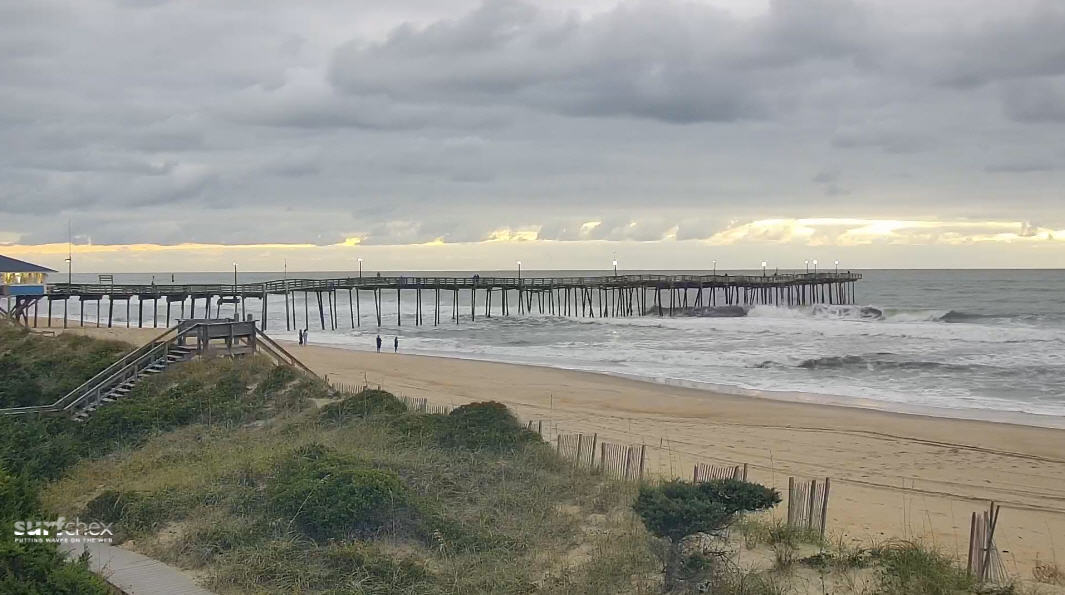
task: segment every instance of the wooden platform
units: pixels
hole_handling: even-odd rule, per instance
[[[304,327],[308,326],[307,303],[315,296],[321,329],[325,330],[327,310],[332,330],[339,327],[336,314],[338,294],[347,293],[352,328],[361,324],[362,295],[369,293],[377,326],[382,324],[382,293],[396,291],[396,324],[402,325],[402,295],[414,292],[416,325],[425,324],[423,291],[433,291],[432,324],[439,325],[444,317],[459,323],[459,293],[469,292],[469,317],[474,320],[483,301],[482,316],[493,315],[493,299],[502,315],[533,313],[576,317],[671,316],[695,309],[762,304],[797,306],[812,304],[854,304],[855,285],[863,276],[856,272],[820,272],[799,274],[746,275],[613,275],[594,277],[377,277],[350,277],[327,279],[288,279],[246,284],[161,284],[139,285],[109,284],[50,284],[45,302],[50,325],[52,301],[74,299],[96,303],[98,321],[103,320],[100,302],[107,298],[107,326],[112,326],[114,304],[124,301],[128,326],[132,297],[137,297],[138,325],[143,326],[143,303],[151,302],[153,315],[152,326],[159,326],[159,300],[165,301],[165,326],[170,326],[172,308],[178,318],[212,318],[212,304],[218,317],[222,304],[239,306],[241,319],[247,319],[246,299],[259,299],[260,321],[265,329],[269,295],[284,296],[287,329],[303,328],[296,324],[295,293],[304,293]],[[450,294],[450,311],[440,300]]]

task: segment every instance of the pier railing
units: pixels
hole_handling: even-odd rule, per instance
[[[854,282],[862,278],[861,273],[845,272],[820,272],[753,275],[712,274],[708,275],[611,275],[588,277],[534,277],[376,276],[305,279],[296,278],[252,283],[224,284],[81,284],[54,283],[48,286],[48,294],[53,300],[66,297],[123,296],[256,295],[264,293],[282,293],[296,291],[326,291],[342,289],[486,289],[541,289],[574,287],[597,288],[640,287],[656,288],[677,287],[758,287],[803,284]]]

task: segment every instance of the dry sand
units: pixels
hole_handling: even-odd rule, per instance
[[[997,541],[1009,570],[1028,580],[1037,560],[1065,566],[1065,430],[884,412],[865,409],[720,394],[704,390],[661,385],[586,372],[435,357],[370,353],[286,343],[290,350],[315,371],[335,382],[378,385],[397,394],[427,398],[435,404],[455,404],[492,399],[506,403],[524,420],[543,420],[545,437],[552,440],[556,432],[597,432],[600,441],[647,445],[647,469],[654,474],[690,477],[695,462],[750,464],[750,479],[786,490],[789,475],[804,478],[832,477],[828,527],[830,534],[866,543],[894,539],[921,539],[965,560],[971,512],[985,510],[990,499],[1002,505]],[[143,343],[163,329],[86,329],[77,331]]]

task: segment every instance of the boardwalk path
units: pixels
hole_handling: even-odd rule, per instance
[[[60,544],[60,550],[68,553],[72,558],[80,555],[84,548],[90,551],[90,569],[127,595],[156,595],[162,593],[170,595],[212,595],[211,592],[201,587],[186,573],[179,569],[135,552],[106,544],[94,543],[85,544]]]

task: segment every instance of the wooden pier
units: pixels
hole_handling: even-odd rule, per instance
[[[789,307],[817,304],[855,304],[855,285],[862,275],[850,272],[819,272],[800,274],[745,275],[613,275],[594,277],[434,277],[376,276],[323,279],[288,279],[246,284],[138,285],[110,284],[51,284],[43,301],[34,307],[33,326],[37,326],[38,309],[45,306],[50,327],[53,300],[77,299],[82,303],[79,325],[84,326],[85,304],[95,302],[96,326],[113,326],[115,304],[125,308],[125,325],[130,326],[132,298],[137,298],[137,326],[144,326],[143,305],[151,303],[152,327],[171,326],[171,319],[220,318],[223,304],[232,304],[232,314],[245,321],[248,317],[248,300],[259,300],[250,311],[265,329],[271,297],[283,299],[286,330],[309,328],[314,318],[321,330],[362,326],[364,307],[373,325],[395,316],[395,324],[402,327],[404,295],[414,299],[413,325],[426,325],[426,309],[431,310],[431,323],[438,326],[446,320],[457,325],[468,307],[471,321],[480,316],[530,314],[588,318],[699,315],[701,309],[764,304]],[[395,312],[384,313],[383,296],[395,292]],[[342,318],[338,301],[346,299],[350,314]],[[303,312],[296,307],[296,296],[303,293]],[[160,322],[159,301],[165,304],[165,318]],[[460,294],[470,298],[460,309]],[[106,314],[100,310],[106,297]],[[425,295],[432,296],[428,309]]]

